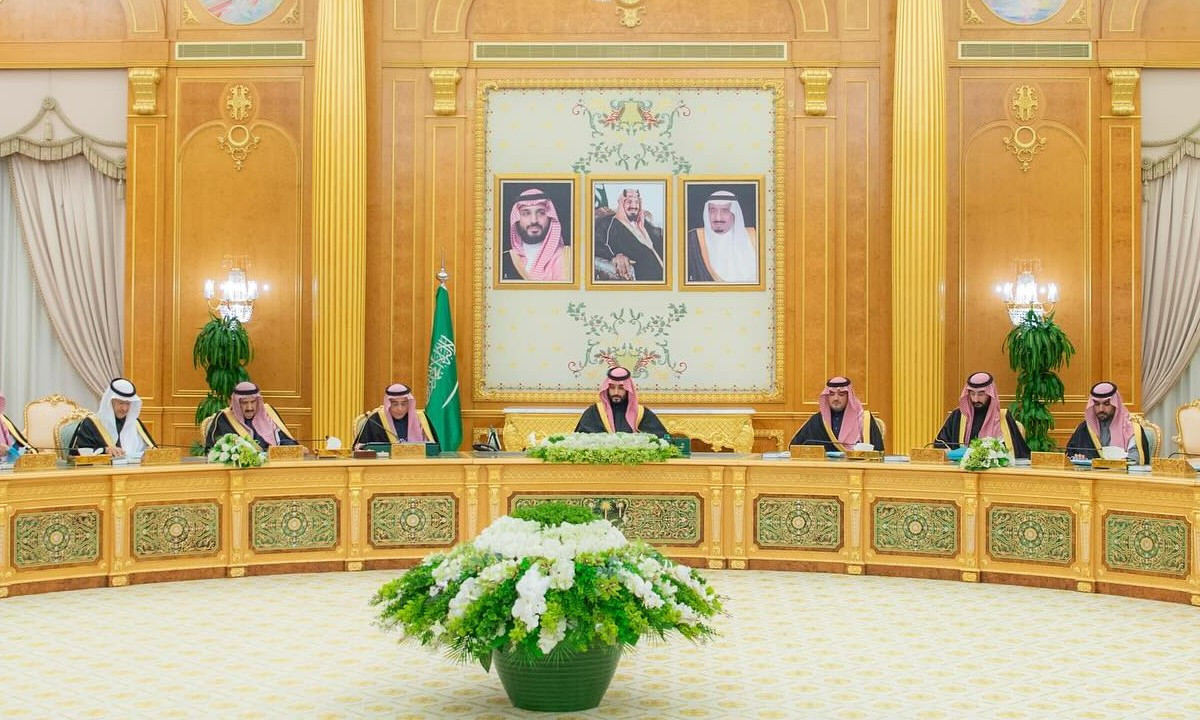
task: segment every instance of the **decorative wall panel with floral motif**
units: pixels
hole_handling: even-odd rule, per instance
[[[756,401],[779,397],[782,366],[782,261],[775,241],[782,229],[784,95],[781,85],[762,80],[643,82],[624,88],[619,81],[486,82],[480,85],[477,159],[478,197],[475,306],[481,309],[474,327],[476,399],[582,401],[592,396],[605,372],[617,363],[632,369],[640,390],[665,400]],[[689,231],[704,229],[705,199],[684,193],[685,181],[709,190],[729,185],[741,217],[723,237],[739,237],[736,247],[750,259],[737,265],[689,240]],[[540,189],[551,202],[558,226],[517,235],[521,197],[537,196]],[[626,278],[608,243],[614,233],[614,215],[642,238],[631,249],[641,255]],[[739,271],[733,280],[686,281],[700,262]],[[639,191],[640,216],[621,208],[625,191]],[[521,246],[540,237],[546,257],[522,254]],[[706,237],[715,244],[716,232],[710,226]]]

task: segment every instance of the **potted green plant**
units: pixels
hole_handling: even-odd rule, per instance
[[[1011,408],[1015,418],[1024,425],[1026,441],[1031,451],[1053,451],[1057,446],[1049,434],[1055,423],[1048,405],[1063,402],[1065,387],[1056,372],[1068,364],[1075,351],[1073,345],[1061,327],[1055,323],[1053,313],[1041,317],[1030,310],[1021,323],[1010,331],[1004,341],[1003,348],[1008,355],[1010,367],[1017,373],[1016,399]]]
[[[249,336],[243,325],[235,318],[225,318],[210,313],[210,319],[198,333],[193,348],[193,367],[203,368],[209,392],[198,405],[195,416],[196,425],[200,425],[203,420],[226,406],[237,383],[250,379],[245,367],[252,359],[253,352]]]
[[[582,507],[552,502],[521,509],[495,521],[471,542],[460,544],[447,554],[435,554],[379,590],[371,604],[381,606],[379,623],[425,645],[448,650],[450,656],[463,662],[475,659],[488,671],[494,662],[509,699],[517,707],[530,710],[568,712],[596,707],[604,695],[623,649],[634,646],[642,636],[663,637],[674,631],[692,640],[702,640],[716,633],[708,621],[722,609],[721,600],[701,576],[689,568],[674,563],[644,543],[628,541],[616,527]]]

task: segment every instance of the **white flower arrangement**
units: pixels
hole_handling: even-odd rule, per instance
[[[527,450],[527,455],[549,462],[604,464],[637,464],[649,462],[660,462],[667,459],[681,456],[680,450],[668,441],[646,433],[584,433],[574,432],[563,435],[552,435]]]
[[[218,439],[206,457],[211,462],[217,462],[226,465],[240,468],[261,466],[266,462],[267,454],[253,441],[233,433],[227,433]]]
[[[558,503],[544,503],[496,520],[472,542],[461,544],[446,554],[435,554],[380,590],[372,602],[382,606],[380,624],[433,647],[445,647],[459,660],[477,659],[487,668],[494,650],[535,658],[553,654],[581,652],[603,646],[632,646],[644,635],[663,636],[672,630],[696,641],[716,633],[706,622],[721,610],[720,598],[691,568],[677,565],[644,543],[630,543],[609,521],[597,519],[585,508]]]
[[[1013,463],[1013,457],[1002,440],[998,438],[975,438],[970,443],[959,463],[960,468],[967,470],[982,470],[995,467],[1006,467]]]

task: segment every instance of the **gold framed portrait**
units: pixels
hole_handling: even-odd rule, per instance
[[[672,191],[670,175],[595,175],[587,177],[586,227],[590,237],[585,268],[585,286],[590,290],[665,290],[670,289],[673,251]]]
[[[755,291],[765,289],[765,247],[764,176],[738,176],[686,175],[680,177],[684,227],[683,257],[680,263],[680,289],[687,291]]]
[[[542,288],[565,289],[577,286],[579,207],[577,200],[577,177],[569,174],[496,175],[494,196],[495,212],[492,241],[494,265],[494,288]]]

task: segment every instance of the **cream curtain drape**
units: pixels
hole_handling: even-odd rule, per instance
[[[57,162],[42,162],[14,153],[11,164],[15,204],[36,282],[53,328],[69,361],[97,397],[110,380],[122,373],[124,258],[124,213],[121,182],[98,172],[80,155]]]
[[[71,398],[86,407],[94,407],[98,398],[73,368],[55,334],[38,293],[22,238],[12,194],[13,185],[7,158],[0,158],[0,312],[3,316],[4,339],[0,351],[0,390],[7,396],[9,417],[20,426],[22,422],[22,408],[29,401],[52,394],[60,394]]]
[[[1200,245],[1200,159],[1184,155],[1170,174],[1145,181],[1143,193],[1143,385],[1144,407],[1152,409],[1164,399],[1185,370],[1200,344]]]

